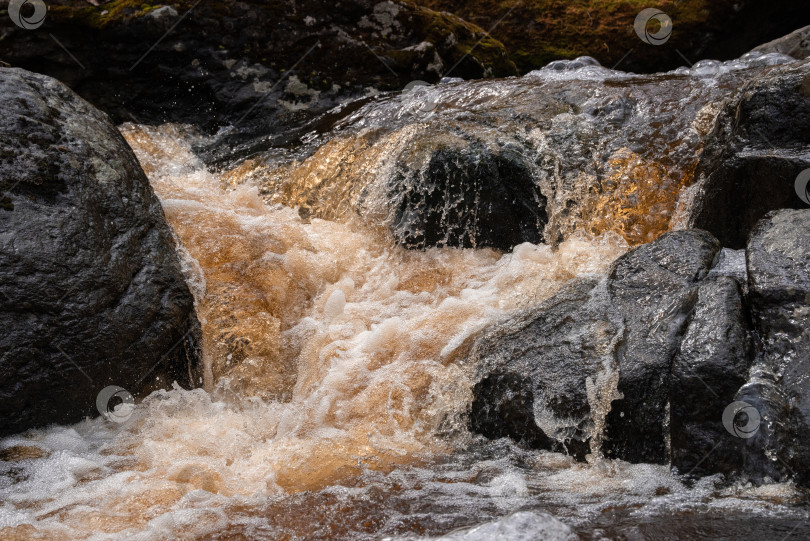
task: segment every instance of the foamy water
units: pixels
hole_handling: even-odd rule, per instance
[[[506,440],[488,442],[467,432],[464,415],[470,401],[475,367],[464,365],[465,346],[485,326],[553,295],[566,281],[578,275],[602,272],[629,247],[621,234],[568,238],[556,248],[522,243],[507,254],[487,249],[408,251],[396,246],[373,212],[353,213],[357,189],[345,183],[368,174],[402,145],[347,146],[340,140],[289,170],[290,177],[268,177],[250,162],[216,175],[208,171],[190,149],[197,136],[181,126],[150,127],[126,125],[121,129],[146,171],[178,239],[181,258],[203,328],[205,374],[204,389],[159,391],[138,402],[130,418],[120,425],[101,418],[32,431],[0,441],[0,539],[423,539],[447,534],[449,539],[514,539],[531,529],[551,539],[592,538],[679,538],[722,532],[740,536],[803,535],[808,514],[802,493],[790,484],[728,485],[713,477],[688,486],[663,467],[594,459],[589,465],[558,454],[521,449]],[[278,203],[300,204],[317,191],[317,213],[268,203],[267,185],[279,188]],[[642,183],[640,190],[674,202],[678,192]],[[622,171],[637,171],[636,162],[615,164]],[[311,191],[327,177],[326,189]]]
[[[467,433],[464,415],[470,400],[474,368],[463,363],[468,340],[490,323],[551,296],[572,276],[601,272],[633,242],[646,242],[674,225],[700,151],[699,139],[717,113],[710,98],[738,88],[749,67],[787,62],[768,55],[734,63],[704,63],[681,72],[683,96],[659,89],[669,76],[628,81],[628,92],[652,101],[630,127],[596,136],[588,112],[556,112],[549,131],[525,126],[523,118],[487,127],[464,125],[467,112],[482,115],[516,105],[533,111],[548,92],[546,84],[632,78],[603,68],[534,72],[518,83],[516,97],[509,81],[435,86],[427,90],[454,124],[495,142],[506,140],[534,148],[551,171],[537,171],[539,183],[554,181],[559,190],[550,206],[559,210],[575,193],[585,200],[576,220],[559,211],[549,222],[555,236],[581,229],[599,237],[570,237],[555,248],[524,243],[508,253],[445,248],[416,252],[396,247],[379,220],[383,209],[356,208],[364,189],[389,164],[421,145],[452,145],[445,124],[413,124],[409,115],[423,103],[423,94],[387,97],[342,121],[349,129],[300,159],[247,161],[219,174],[209,173],[190,149],[197,136],[181,126],[122,126],[122,131],[141,161],[172,225],[203,328],[205,372],[204,389],[157,391],[137,404],[130,418],[120,425],[101,418],[37,430],[0,440],[0,539],[428,539],[534,539],[541,531],[547,539],[674,539],[702,537],[800,539],[810,536],[806,495],[789,483],[754,486],[709,477],[689,485],[663,467],[597,459],[586,464],[558,454],[521,449],[505,439],[491,443]],[[649,155],[634,154],[619,135],[644,133]],[[660,125],[649,134],[649,118],[658,115]],[[564,134],[583,134],[591,145]],[[593,389],[594,393],[610,397],[610,389]],[[600,177],[601,190],[587,190]],[[588,98],[601,108],[599,93]]]
[[[315,219],[306,224],[294,208],[264,205],[256,186],[248,182],[227,189],[223,179],[206,171],[189,149],[181,129],[126,126],[122,130],[144,166],[182,246],[183,262],[203,326],[206,376],[203,390],[156,392],[137,405],[130,420],[120,425],[101,419],[35,431],[2,441],[10,460],[4,461],[0,531],[4,536],[60,538],[153,538],[157,536],[194,538],[229,528],[239,508],[305,491],[320,491],[355,482],[370,470],[385,473],[423,463],[457,448],[469,439],[462,416],[471,398],[471,368],[461,364],[464,341],[493,321],[550,296],[571,276],[602,271],[627,248],[618,236],[566,241],[554,252],[548,246],[524,244],[505,254],[489,250],[434,249],[419,253],[396,247],[382,231],[351,219],[338,222]]]

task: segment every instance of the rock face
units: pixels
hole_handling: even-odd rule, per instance
[[[670,386],[670,370],[689,317],[697,301],[697,285],[708,273],[720,246],[715,238],[703,231],[682,231],[668,234],[621,257],[613,265],[608,278],[608,290],[611,308],[623,316],[624,331],[616,351],[619,374],[618,392],[623,396],[614,401],[607,416],[605,434],[605,455],[635,462],[665,462],[667,458],[665,428],[661,421],[666,417]]]
[[[700,231],[667,233],[657,241],[632,251],[616,261],[607,277],[576,280],[546,302],[491,330],[476,341],[469,356],[484,374],[510,374],[526,377],[536,401],[524,410],[540,423],[540,427],[558,441],[590,442],[592,450],[599,446],[606,455],[636,462],[665,462],[667,457],[663,420],[667,414],[670,385],[670,369],[689,315],[697,301],[697,283],[707,275],[719,246],[710,234]],[[483,423],[474,407],[470,422],[474,428]]]
[[[810,480],[810,392],[806,383],[810,375],[810,211],[785,210],[772,212],[754,228],[747,250],[747,269],[742,269],[741,252],[720,249],[718,241],[700,229],[672,232],[619,258],[606,276],[575,279],[549,300],[487,330],[472,344],[468,359],[478,367],[479,378],[470,412],[470,429],[492,438],[508,436],[526,445],[578,454],[590,451],[633,462],[669,463],[682,475],[743,474],[755,481],[792,478],[806,486]],[[578,452],[571,442],[586,445]]]
[[[0,435],[54,422],[68,423],[96,413],[96,395],[107,385],[119,385],[133,394],[175,381],[189,387],[201,383],[195,344],[199,327],[193,307],[193,299],[183,279],[172,236],[161,207],[132,151],[108,119],[62,84],[50,78],[17,69],[0,69],[0,117],[0,225],[0,325],[5,330],[0,338]]]
[[[762,356],[749,385],[742,391],[751,404],[762,409],[761,434],[757,433],[748,449],[748,459],[752,473],[756,473],[758,464],[768,464],[783,476],[798,475],[806,485],[810,480],[810,388],[807,383],[810,378],[810,210],[784,210],[771,213],[758,223],[751,236],[747,252],[750,294],[755,328],[762,340]]]
[[[810,130],[810,74],[805,61],[780,68],[760,79],[752,80],[738,96],[728,102],[720,114],[714,131],[708,138],[696,174],[701,191],[690,214],[688,226],[710,230],[728,248],[743,248],[754,224],[770,211],[782,208],[807,208],[807,204],[797,196],[794,186],[795,180],[801,171],[810,167]]]
[[[490,330],[475,342],[470,355],[472,361],[480,364],[481,381],[475,386],[470,421],[471,430],[493,438],[509,436],[532,447],[551,449],[563,448],[570,454],[582,457],[586,454],[594,428],[588,394],[588,380],[611,372],[610,355],[620,322],[613,318],[608,305],[604,282],[592,279],[575,280],[548,301]],[[575,371],[567,368],[572,365],[579,367]]]
[[[725,276],[709,277],[700,284],[695,308],[672,365],[669,386],[670,419],[669,424],[671,463],[679,472],[699,475],[740,471],[743,465],[744,439],[730,437],[723,423],[722,411],[735,400],[735,395],[748,378],[748,370],[753,358],[753,345],[750,332],[749,312],[744,305],[739,283],[735,279]]]

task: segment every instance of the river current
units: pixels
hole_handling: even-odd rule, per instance
[[[548,298],[572,277],[602,272],[635,241],[671,226],[678,191],[688,186],[665,180],[651,206],[664,202],[666,216],[651,221],[653,230],[601,227],[566,236],[558,245],[522,243],[509,252],[443,247],[414,252],[398,246],[374,222],[339,210],[338,203],[301,213],[300,190],[283,201],[267,201],[267,177],[242,164],[213,173],[194,152],[200,137],[184,126],[154,127],[126,124],[120,129],[138,156],[174,230],[203,331],[205,375],[201,389],[157,391],[136,404],[125,423],[92,418],[72,426],[51,426],[0,440],[0,539],[211,539],[418,539],[447,535],[454,539],[683,539],[708,536],[719,539],[800,539],[810,537],[805,496],[790,483],[760,485],[721,482],[719,476],[690,483],[672,474],[666,466],[635,465],[591,455],[585,464],[555,453],[522,449],[506,440],[492,442],[468,432],[465,415],[472,396],[474,368],[464,362],[464,342],[491,323]],[[327,151],[313,157],[327,170],[333,156]],[[352,197],[350,187],[333,195],[333,203]],[[357,176],[363,167],[356,164],[342,171]],[[639,167],[635,157],[614,167]],[[313,174],[311,167],[299,175],[304,185]]]

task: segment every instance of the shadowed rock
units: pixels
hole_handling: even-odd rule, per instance
[[[810,60],[775,69],[772,73],[747,83],[743,91],[723,108],[713,132],[709,137],[696,174],[702,191],[690,213],[689,226],[709,230],[728,248],[743,248],[754,225],[768,212],[782,208],[807,208],[806,204],[797,195],[794,188],[795,179],[801,171],[810,167],[810,83]]]
[[[745,440],[732,435],[723,425],[723,413],[747,379],[753,356],[753,350],[747,311],[744,307],[739,283],[732,278],[720,276],[709,278],[702,282],[698,290],[698,301],[673,364],[670,387],[670,443],[671,463],[681,474],[706,475],[720,472],[728,474],[741,470],[744,460]]]
[[[753,464],[768,462],[783,476],[797,475],[804,484],[810,482],[810,376],[810,210],[781,210],[769,214],[759,222],[752,233],[747,252],[750,294],[755,326],[762,340],[762,357],[758,367],[762,375],[751,379],[750,385],[758,385],[761,392],[746,392],[754,406],[760,406],[759,401],[763,401],[761,437],[753,441],[749,449],[749,461]]]

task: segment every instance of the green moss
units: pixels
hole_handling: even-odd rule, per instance
[[[553,60],[586,55],[593,56],[608,66],[620,60],[632,47],[635,57],[647,55],[651,58],[661,54],[661,49],[643,46],[633,32],[632,25],[636,15],[644,8],[654,7],[662,10],[672,18],[675,32],[670,44],[685,51],[692,45],[705,40],[705,35],[723,29],[730,13],[734,13],[734,0],[487,0],[404,0],[410,4],[439,11],[448,11],[491,31],[492,36],[506,47],[510,58],[523,73],[540,67]]]

